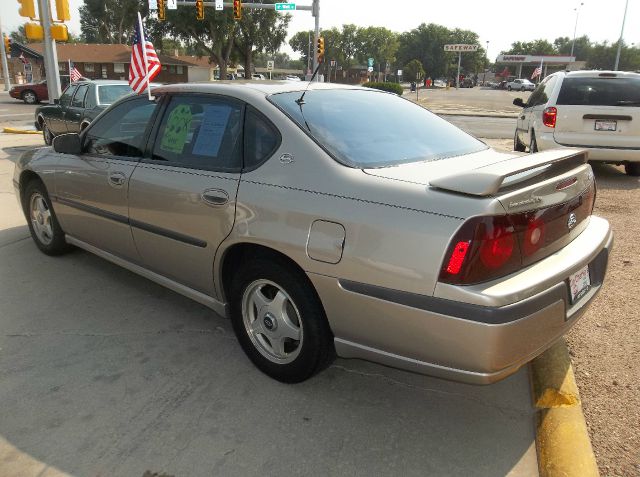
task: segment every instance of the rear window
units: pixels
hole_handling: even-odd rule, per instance
[[[369,90],[328,89],[307,91],[302,105],[295,102],[301,97],[301,92],[274,94],[268,98],[280,108],[337,160],[350,167],[365,168],[385,167],[403,163],[433,161],[485,150],[488,146],[427,110],[409,101],[392,94]]]
[[[115,102],[122,97],[132,92],[131,87],[127,84],[118,84],[116,85],[102,85],[98,86],[98,97],[99,103],[103,105],[107,105],[111,104]]]
[[[564,79],[561,88],[558,99],[557,104],[562,105],[616,106],[640,106],[640,78],[631,77],[605,78],[569,77]]]

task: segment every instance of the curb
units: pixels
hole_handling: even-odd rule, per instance
[[[534,405],[538,409],[536,427],[536,444],[540,477],[596,477],[600,475],[592,448],[568,351],[564,339],[562,339],[532,362],[531,371],[531,380]]]
[[[41,132],[40,131],[11,128],[3,128],[3,133],[16,134],[41,134]]]

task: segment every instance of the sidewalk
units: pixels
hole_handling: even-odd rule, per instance
[[[310,475],[496,476],[529,477],[538,474],[528,368],[501,382],[485,387],[463,385],[353,360],[338,360],[319,376],[299,385],[284,385],[262,375],[247,361],[234,337],[229,322],[204,307],[81,250],[59,258],[42,255],[32,243],[12,191],[13,162],[23,148],[42,144],[41,137],[0,134],[0,285],[0,359],[0,403],[0,460],[3,464],[3,476],[32,475],[142,475],[146,471],[180,475]]]

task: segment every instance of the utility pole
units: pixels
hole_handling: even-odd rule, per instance
[[[577,28],[578,21],[579,15],[580,7],[584,5],[582,1],[579,6],[574,9],[576,13],[576,17],[575,21],[573,38],[570,56],[573,57]]]
[[[4,36],[2,31],[1,22],[0,20],[0,54],[2,57],[2,67],[5,87],[5,91],[9,91],[11,86],[10,81],[10,77],[5,48],[4,43]]]
[[[618,44],[617,52],[615,61],[614,70],[617,71],[618,69],[621,50],[623,40],[623,36],[625,25],[627,13],[628,5],[628,0],[626,0],[625,8],[622,25],[621,32]]]
[[[488,40],[486,41],[485,60],[484,70],[483,79],[483,86],[485,86],[486,82],[486,77],[488,58],[488,49],[490,41]]]
[[[40,17],[43,29],[44,37],[44,59],[48,93],[50,101],[60,98],[61,93],[61,88],[58,63],[56,46],[55,41],[51,35],[51,13],[49,0],[39,0]]]
[[[313,0],[312,9],[312,14],[315,19],[314,46],[317,45],[320,34],[320,29],[319,14],[320,6],[319,4],[320,0]],[[314,49],[313,71],[315,71],[318,65],[318,55],[317,48]],[[316,81],[320,81],[318,77],[316,77]]]

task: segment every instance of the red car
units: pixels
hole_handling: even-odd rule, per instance
[[[39,102],[48,100],[48,93],[46,80],[36,83],[31,83],[13,86],[9,93],[11,97],[22,100],[28,104],[34,104]]]

